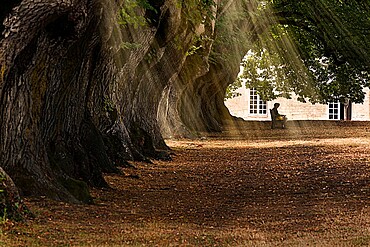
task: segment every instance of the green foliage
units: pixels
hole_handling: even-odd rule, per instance
[[[274,53],[271,53],[266,50],[261,50],[257,52],[251,52],[243,59],[242,64],[244,68],[243,73],[240,75],[239,80],[245,79],[244,80],[247,88],[255,88],[262,99],[267,100],[271,100],[283,95],[279,92],[290,90],[280,90],[276,91],[275,88],[284,88],[284,80],[278,77],[284,75],[284,67],[273,62],[277,60]]]
[[[118,24],[126,26],[130,25],[134,27],[135,28],[137,28],[141,26],[146,26],[149,20],[146,19],[144,15],[142,10],[150,10],[156,12],[157,12],[155,8],[146,0],[124,0],[122,7],[119,12]]]
[[[109,113],[109,112],[113,112],[115,109],[114,103],[108,98],[104,98],[103,105],[105,111]]]
[[[250,47],[252,43],[250,38],[253,36],[252,32],[245,31],[245,28],[240,24],[245,23],[252,23],[250,16],[254,14],[247,11],[249,7],[243,5],[244,1],[235,2],[236,6],[235,9],[228,11],[222,13],[218,13],[216,22],[215,27],[215,35],[213,44],[213,48],[210,54],[210,62],[214,64],[221,63],[225,65],[230,64],[234,64],[237,59],[239,63],[240,51],[247,51]],[[222,12],[226,7],[221,4],[217,9]]]
[[[206,35],[198,35],[194,37],[193,42],[193,43],[190,47],[186,53],[186,56],[190,56],[195,54],[198,53],[204,49],[207,48],[207,43],[214,41],[209,37]]]
[[[149,0],[136,0],[137,4],[144,9],[149,10],[156,12],[158,11],[147,1]]]
[[[278,96],[289,96],[289,92],[295,92],[303,102],[307,98],[312,102],[318,102],[325,103],[336,100],[343,101],[346,97],[359,104],[364,98],[363,88],[369,86],[370,72],[370,63],[368,57],[370,50],[370,11],[369,2],[324,0],[308,0],[304,1],[282,0],[269,1],[275,20],[269,22],[269,28],[265,33],[261,34],[253,49],[254,58],[243,61],[243,65],[247,68],[242,76],[246,80],[250,87],[255,87],[260,94],[266,99],[272,99]]]
[[[314,87],[318,91],[322,102],[331,101],[335,99],[344,100],[344,98],[349,98],[355,102],[362,102],[364,98],[362,88],[368,86],[370,66],[368,55],[370,51],[370,14],[369,1],[347,1],[325,0],[296,1],[276,0],[272,4],[276,14],[280,17],[280,22],[286,23],[286,30],[287,30],[297,46],[302,59],[304,63],[309,70],[310,75],[313,79]]]
[[[297,99],[304,102],[308,98],[315,102],[320,101],[318,92],[314,88],[313,83],[308,70],[304,65],[298,54],[285,44],[289,43],[289,37],[283,25],[275,25],[270,31],[260,35],[260,39],[255,43],[253,47],[244,58],[241,64],[244,68],[243,72],[239,78],[245,80],[246,87],[255,88],[263,100],[272,100],[281,97],[290,98],[293,91],[300,97]]]
[[[203,23],[208,19],[213,19],[215,18],[215,14],[213,9],[216,5],[216,3],[212,0],[177,0],[177,6],[182,9],[183,12],[186,17],[186,19],[192,23],[194,29],[196,28],[195,27],[202,23]]]
[[[157,55],[157,50],[155,48],[151,48],[151,50],[150,48],[144,58],[146,62],[150,63],[156,59]]]
[[[235,91],[242,86],[242,84],[241,80],[236,80],[235,82],[231,84],[227,87],[225,96],[225,100],[228,99],[229,99],[242,95],[239,93]]]
[[[4,208],[4,209],[1,216],[0,217],[0,226],[5,224],[9,219],[7,213],[7,208]]]
[[[137,49],[143,46],[142,45],[142,44],[130,42],[123,42],[121,45],[122,48],[125,49],[129,50],[133,49]]]
[[[197,50],[201,49],[202,47],[203,46],[198,46],[192,45],[186,53],[186,56],[190,56],[196,54]]]

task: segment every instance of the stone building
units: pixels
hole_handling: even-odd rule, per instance
[[[292,99],[281,98],[271,101],[262,101],[254,89],[249,89],[244,86],[235,91],[240,95],[226,100],[225,104],[233,116],[240,117],[246,120],[253,120],[266,121],[271,120],[269,109],[273,108],[274,103],[280,102],[279,113],[287,116],[288,120],[343,120],[366,121],[370,121],[370,99],[369,101],[370,91],[367,87],[365,90],[365,98],[362,104],[349,103],[345,104],[337,102],[333,102],[326,105],[322,104],[312,104],[309,102],[303,103],[296,100],[297,97],[292,96]]]

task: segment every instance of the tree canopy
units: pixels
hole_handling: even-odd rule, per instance
[[[244,59],[242,64],[245,68],[241,78],[246,80],[248,86],[256,88],[264,99],[273,99],[279,96],[289,97],[291,92],[296,93],[303,102],[307,99],[314,103],[316,102],[325,103],[335,100],[343,101],[347,98],[358,103],[363,102],[364,97],[363,88],[369,86],[369,79],[370,63],[368,57],[370,50],[370,6],[369,1],[312,0],[301,1],[279,0],[266,1],[260,9],[259,16],[265,23],[266,28],[261,32],[251,51]]]

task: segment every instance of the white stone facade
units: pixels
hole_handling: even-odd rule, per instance
[[[338,120],[347,118],[343,111],[343,105],[342,108],[342,115],[338,111],[339,118],[335,119],[330,119],[329,114],[329,105],[305,103],[297,101],[296,98],[289,99],[283,98],[279,98],[273,101],[267,101],[267,111],[260,111],[256,114],[251,114],[250,94],[251,90],[246,88],[244,86],[235,91],[241,95],[224,101],[232,116],[240,117],[246,120],[255,120],[266,121],[271,120],[269,109],[273,108],[274,103],[280,102],[279,113],[287,116],[288,120]],[[351,104],[351,114],[350,119],[356,121],[370,121],[370,103],[369,99],[370,93],[369,88],[365,88],[365,99],[363,104]]]

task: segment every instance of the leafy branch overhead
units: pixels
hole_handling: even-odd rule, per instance
[[[119,17],[118,24],[123,25],[131,25],[135,27],[136,28],[147,25],[147,20],[142,13],[140,13],[141,9],[153,9],[153,7],[145,0],[125,0],[123,5],[119,12]]]
[[[195,25],[196,25],[203,22],[206,18],[214,19],[215,18],[214,14],[214,8],[217,4],[212,0],[178,0],[178,7],[179,7],[186,11],[185,15],[189,21],[190,21]]]
[[[344,101],[347,97],[354,102],[361,103],[364,99],[363,88],[369,86],[370,72],[370,63],[368,57],[370,50],[370,8],[368,2],[323,0],[298,1],[275,0],[269,2],[269,11],[264,10],[260,18],[268,22],[267,28],[260,35],[250,52],[254,55],[245,59],[241,64],[246,67],[242,76],[249,86],[257,88],[258,92],[266,99],[273,99],[279,96],[289,97],[289,92],[295,92],[303,102],[308,99],[312,102],[326,103],[335,100]]]

